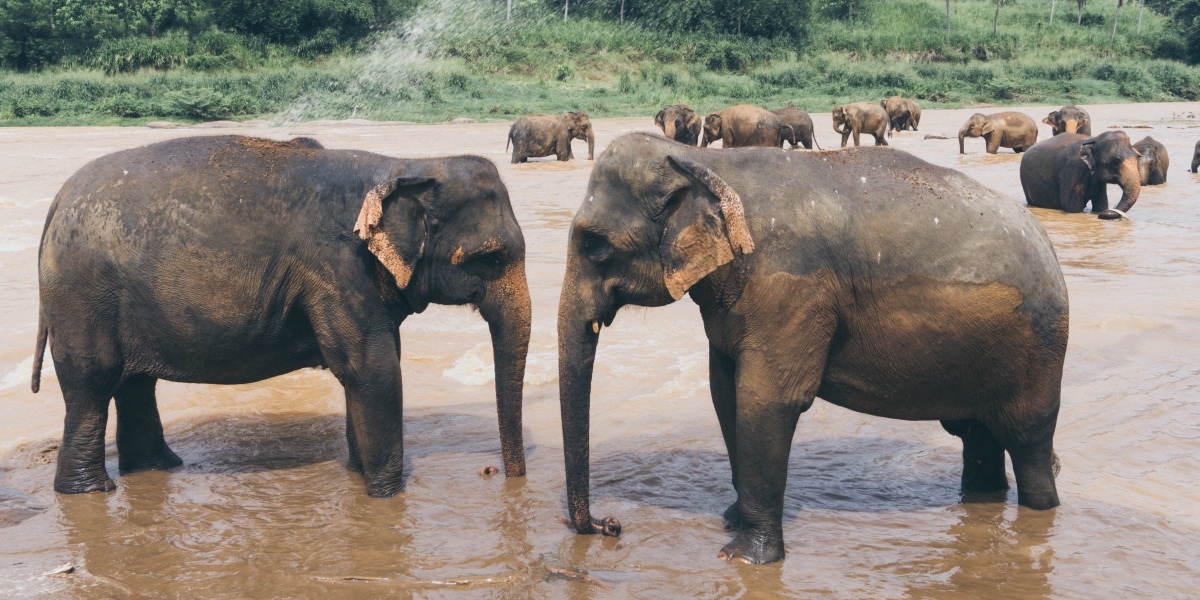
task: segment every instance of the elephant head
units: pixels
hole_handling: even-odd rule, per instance
[[[700,117],[695,111],[686,105],[678,104],[663,109],[655,116],[654,122],[664,133],[665,137],[690,145],[697,145],[700,129]]]
[[[843,106],[837,106],[832,109],[831,117],[832,117],[833,128],[836,133],[843,134],[849,125],[847,117],[846,108]]]
[[[588,160],[593,160],[595,142],[594,131],[587,112],[582,111],[569,111],[565,116],[568,128],[568,140],[576,139],[585,140],[588,145]]]
[[[648,134],[629,134],[614,141],[596,163],[583,204],[571,224],[567,263],[558,314],[560,396],[570,520],[577,532],[619,535],[621,525],[614,519],[592,519],[589,500],[589,413],[593,365],[601,327],[609,325],[622,305],[661,306],[679,299],[692,286],[723,265],[754,249],[740,197],[700,158],[714,153],[680,147]]]
[[[701,147],[706,147],[711,143],[723,138],[723,123],[722,116],[718,113],[711,113],[704,118],[703,127],[703,138],[701,142]]]
[[[1102,219],[1117,219],[1121,216],[1119,212],[1128,212],[1137,201],[1140,194],[1141,179],[1138,162],[1141,155],[1133,148],[1127,135],[1124,131],[1107,132],[1083,142],[1080,148],[1080,159],[1087,165],[1087,169],[1095,179],[1106,184],[1118,184],[1124,193],[1115,209],[1104,210],[1097,216]]]
[[[992,121],[986,116],[980,113],[976,113],[970,117],[960,129],[958,134],[958,138],[960,149],[960,154],[965,154],[965,145],[964,141],[965,137],[982,137],[994,131]]]
[[[1050,112],[1042,122],[1051,126],[1053,135],[1058,135],[1062,133],[1081,133],[1090,132],[1090,118],[1086,112],[1076,106],[1072,105],[1064,107],[1057,111]]]
[[[428,304],[473,305],[489,325],[494,355],[495,383],[503,459],[508,477],[525,474],[521,418],[523,382],[531,325],[531,306],[525,272],[525,244],[506,190],[493,163],[477,157],[456,157],[444,159],[401,161],[399,170],[366,192],[354,230],[377,260],[377,287],[397,322],[413,312],[421,312]]]

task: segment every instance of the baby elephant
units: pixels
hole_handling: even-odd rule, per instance
[[[841,147],[846,147],[848,139],[853,136],[855,147],[860,146],[860,134],[865,133],[873,135],[877,146],[886,146],[885,134],[889,124],[888,115],[882,106],[869,102],[860,102],[832,108],[832,117],[834,131],[842,135]]]
[[[1056,136],[1063,133],[1075,133],[1092,136],[1090,115],[1083,108],[1073,105],[1069,105],[1048,114],[1042,122],[1051,126],[1052,135]]]
[[[655,125],[659,127],[667,138],[692,146],[698,145],[701,128],[701,120],[697,112],[687,105],[677,104],[662,109],[654,118]]]
[[[920,105],[913,100],[897,96],[893,96],[883,100],[880,104],[888,114],[890,126],[888,132],[889,138],[894,130],[903,131],[909,129],[917,132],[921,114]]]
[[[805,149],[811,150],[816,143],[818,151],[822,148],[815,142],[814,127],[811,117],[806,112],[790,107],[786,107],[770,111],[780,119],[782,123],[791,127],[794,135],[789,141],[793,150],[802,144]]]
[[[1016,153],[1020,153],[1031,147],[1037,142],[1038,132],[1037,126],[1033,119],[1023,113],[1010,111],[987,115],[977,113],[971,116],[959,131],[958,136],[961,154],[965,154],[964,137],[983,137],[986,142],[986,153],[996,154],[1001,147],[1012,148]]]
[[[561,115],[529,115],[520,117],[510,129],[506,143],[506,152],[510,141],[513,147],[511,163],[528,162],[527,158],[555,155],[559,161],[567,161],[573,158],[571,143],[574,139],[586,140],[588,144],[588,161],[593,159],[595,141],[593,129],[588,114],[583,111],[571,111]]]
[[[1138,158],[1138,165],[1141,185],[1158,185],[1165,184],[1169,165],[1169,158],[1165,146],[1152,137],[1148,136],[1132,145],[1134,149],[1142,155]]]
[[[719,112],[707,115],[704,120],[701,147],[706,147],[717,140],[721,140],[724,148],[754,146],[780,148],[785,140],[794,140],[795,135],[791,127],[787,126],[774,113],[753,105],[736,105]]]

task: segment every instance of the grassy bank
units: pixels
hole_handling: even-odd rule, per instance
[[[464,5],[470,14],[427,15],[414,26],[375,40],[369,53],[246,71],[180,68],[111,75],[92,70],[0,75],[0,122],[13,125],[78,124],[132,124],[161,119],[187,121],[263,117],[292,121],[326,118],[432,121],[463,117],[507,119],[519,114],[583,108],[596,117],[651,114],[666,103],[685,102],[705,111],[743,102],[772,106],[792,104],[811,111],[825,111],[835,104],[900,94],[917,98],[928,107],[993,104],[1200,100],[1200,69],[1176,61],[1182,43],[1161,16],[1147,10],[1140,35],[1136,34],[1137,7],[1125,9],[1115,42],[1110,45],[1111,7],[1090,3],[1079,26],[1074,3],[1061,2],[1054,26],[1047,24],[1048,7],[1023,2],[1002,8],[998,35],[992,35],[993,1],[955,0],[950,39],[946,39],[944,3],[939,0],[867,2],[855,20],[835,20],[812,25],[807,40],[751,40],[730,36],[667,34],[609,22],[579,20],[565,23],[547,14],[535,13],[506,31],[493,5]]]

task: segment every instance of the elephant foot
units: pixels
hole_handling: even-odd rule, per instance
[[[364,468],[361,459],[355,453],[351,452],[350,456],[346,465],[345,465],[348,470],[360,473],[364,473]]]
[[[783,560],[785,553],[781,531],[768,534],[744,530],[739,530],[732,541],[724,546],[717,556],[721,559],[748,564],[764,564]]]
[[[733,531],[743,528],[744,522],[737,502],[735,501],[723,513],[724,526],[727,531]]]
[[[106,472],[99,475],[75,477],[55,477],[54,490],[60,494],[79,494],[97,492],[109,492],[117,489],[115,484],[108,476]]]
[[[168,470],[182,465],[183,462],[164,442],[158,452],[145,454],[141,456],[127,456],[123,454],[119,454],[119,472],[123,474],[154,470]]]
[[[380,477],[367,480],[367,492],[369,497],[376,498],[391,498],[403,491],[404,486],[403,479],[398,473],[397,476],[384,478]]]

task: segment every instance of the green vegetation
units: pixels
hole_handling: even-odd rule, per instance
[[[978,104],[1081,103],[1200,99],[1200,68],[1186,64],[1193,51],[1192,32],[1200,23],[1200,0],[1149,1],[1138,33],[1138,3],[1125,2],[1114,41],[1110,43],[1116,0],[1088,0],[1078,16],[1076,0],[1058,1],[1054,25],[1048,23],[1050,0],[1004,0],[994,36],[995,0],[951,0],[951,33],[947,37],[945,0],[813,0],[809,2],[697,0],[655,4],[626,0],[625,24],[619,24],[619,0],[572,0],[569,21],[562,22],[562,0],[515,0],[513,24],[505,27],[503,0],[426,0],[416,9],[416,0],[289,0],[273,3],[232,0],[112,0],[111,6],[173,5],[170,19],[107,16],[108,37],[75,47],[63,42],[55,56],[23,71],[12,56],[52,56],[13,42],[3,18],[18,4],[101,6],[106,0],[0,0],[0,52],[10,69],[0,73],[0,121],[12,124],[138,123],[162,119],[185,121],[261,117],[290,121],[329,118],[436,121],[462,116],[507,119],[519,114],[584,109],[595,117],[651,114],[667,103],[685,102],[705,112],[741,102],[825,111],[835,104],[901,94],[919,99],[928,107]],[[785,26],[755,16],[758,6],[810,16]],[[63,37],[67,20],[55,25]]]

